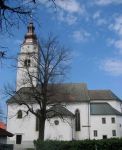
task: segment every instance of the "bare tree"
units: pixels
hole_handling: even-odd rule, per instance
[[[19,28],[19,26],[23,24],[28,23],[28,21],[32,16],[33,14],[33,21],[34,19],[37,23],[38,18],[37,20],[36,12],[38,11],[37,7],[42,4],[39,0],[14,0],[16,1],[10,0],[0,0],[0,30],[1,34],[3,33],[12,34],[11,29],[16,27]],[[4,55],[2,54],[6,54],[6,51],[4,49],[0,49],[0,59],[3,58],[4,58]],[[56,4],[55,1],[57,0],[48,0],[44,2],[48,3],[51,2],[56,8]],[[0,44],[1,47],[3,47],[3,43],[2,45]]]
[[[45,122],[46,119],[53,117],[56,115],[62,117],[62,113],[63,112],[59,113],[59,109],[54,109],[57,107],[55,106],[60,107],[62,100],[68,99],[68,93],[60,84],[66,75],[67,71],[69,68],[69,63],[68,63],[70,59],[68,50],[59,44],[56,37],[49,36],[48,40],[41,42],[40,51],[40,56],[38,59],[37,55],[31,55],[33,62],[34,67],[36,66],[38,69],[38,75],[31,71],[29,67],[30,66],[26,66],[25,73],[25,75],[23,83],[25,87],[22,88],[18,91],[8,88],[5,89],[6,93],[10,96],[12,96],[9,101],[12,102],[19,104],[17,105],[22,105],[26,106],[27,109],[26,114],[31,113],[37,117],[39,121],[39,139],[44,140],[44,136]],[[34,104],[38,104],[38,111],[34,108]],[[35,87],[34,80],[37,80],[38,83]],[[22,64],[23,64],[23,60],[20,60]]]
[[[31,11],[36,10],[37,6],[38,5],[42,3],[38,1],[40,0],[15,0],[17,1],[9,0],[11,1],[5,0],[0,0],[0,27],[1,31],[5,29],[8,32],[10,32],[10,28],[14,26],[18,26],[20,21],[24,21],[22,20],[27,19],[34,13]],[[45,1],[47,3],[52,2],[55,6],[55,0],[47,0],[47,2]]]

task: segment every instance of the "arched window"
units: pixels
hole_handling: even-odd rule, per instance
[[[80,131],[80,113],[78,109],[75,111],[75,129],[76,131]]]
[[[17,118],[20,119],[22,118],[22,111],[20,109],[17,113]]]
[[[31,63],[30,59],[25,59],[24,64],[25,67],[30,67],[30,61]]]

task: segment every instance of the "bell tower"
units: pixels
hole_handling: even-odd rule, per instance
[[[30,22],[27,28],[28,30],[26,34],[22,45],[21,44],[20,52],[18,56],[18,62],[17,73],[16,88],[17,92],[20,88],[24,87],[27,87],[36,86],[38,82],[38,74],[39,56],[39,45],[36,34],[34,32],[35,28],[32,22]]]

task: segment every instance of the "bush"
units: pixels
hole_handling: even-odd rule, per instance
[[[91,140],[75,141],[38,141],[40,140],[34,141],[34,144],[36,148],[36,150],[122,150],[122,139],[108,139],[104,140]]]

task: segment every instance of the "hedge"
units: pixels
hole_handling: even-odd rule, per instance
[[[38,141],[40,140],[34,141],[35,148],[36,146],[36,150],[122,150],[122,139],[105,139],[107,140],[103,139],[105,140],[91,140],[75,141]]]

